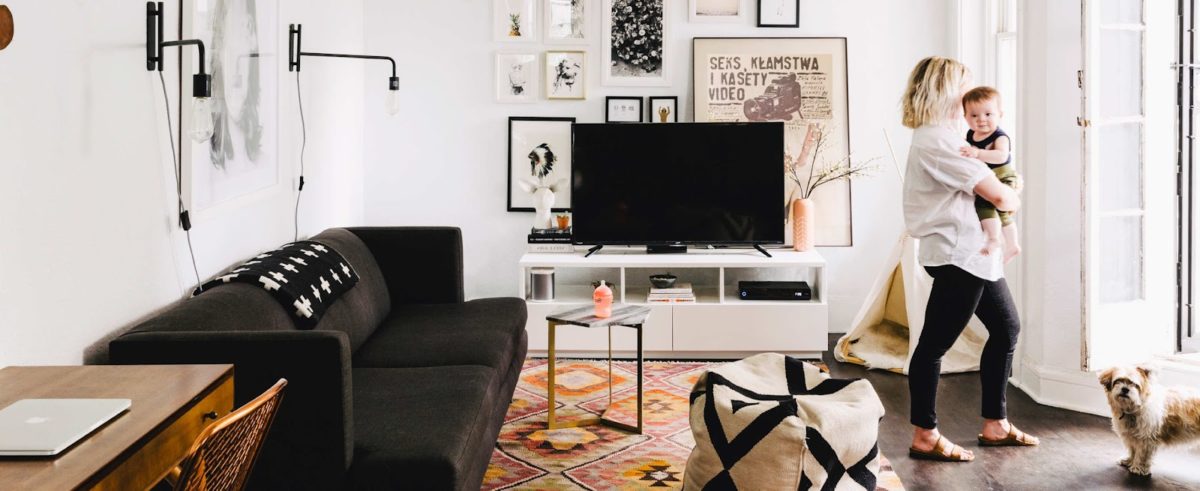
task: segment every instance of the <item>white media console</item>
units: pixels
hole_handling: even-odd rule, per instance
[[[762,352],[777,352],[807,358],[817,357],[828,348],[828,308],[823,259],[816,251],[770,250],[771,258],[751,249],[718,249],[693,251],[686,254],[648,254],[642,249],[605,249],[585,259],[584,253],[526,253],[519,262],[519,292],[528,305],[527,329],[530,355],[545,356],[548,347],[546,315],[562,309],[592,303],[592,281],[605,280],[611,284],[616,302],[652,306],[650,318],[644,326],[644,347],[647,357],[674,359],[724,359],[739,358]],[[813,291],[811,301],[749,301],[739,299],[737,284],[741,280],[807,281]],[[556,345],[558,356],[589,357],[605,356],[608,345],[608,329],[559,328]],[[697,298],[696,303],[678,304],[647,303],[650,275],[670,272],[682,283],[691,283]],[[553,268],[555,272],[555,300],[533,301],[530,294],[530,269]],[[633,352],[637,343],[632,329],[612,328],[613,350],[625,356]]]

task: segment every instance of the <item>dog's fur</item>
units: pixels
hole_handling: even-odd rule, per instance
[[[1160,446],[1171,445],[1193,445],[1200,442],[1200,395],[1182,389],[1164,387],[1157,384],[1156,368],[1143,365],[1134,367],[1115,367],[1107,369],[1099,374],[1100,383],[1105,387],[1107,398],[1113,414],[1112,423],[1114,431],[1120,436],[1129,451],[1129,455],[1118,463],[1134,474],[1144,476],[1149,475],[1153,457]]]

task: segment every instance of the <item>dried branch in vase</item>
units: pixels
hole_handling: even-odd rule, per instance
[[[878,169],[877,163],[879,156],[856,162],[852,154],[833,162],[828,162],[822,158],[822,153],[829,141],[830,128],[817,124],[808,125],[804,144],[800,153],[794,160],[789,157],[785,160],[785,175],[799,186],[799,199],[809,199],[820,186],[832,182],[870,176]]]

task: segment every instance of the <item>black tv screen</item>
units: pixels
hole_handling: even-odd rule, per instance
[[[780,123],[670,123],[662,124],[577,124],[573,126],[572,183],[573,238],[576,244],[621,245],[694,244],[782,244],[784,240],[784,125]]]

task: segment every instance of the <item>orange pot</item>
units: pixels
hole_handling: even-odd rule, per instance
[[[794,251],[808,251],[813,249],[815,237],[815,207],[812,199],[795,199],[792,203],[791,212],[792,210],[793,244]]]

